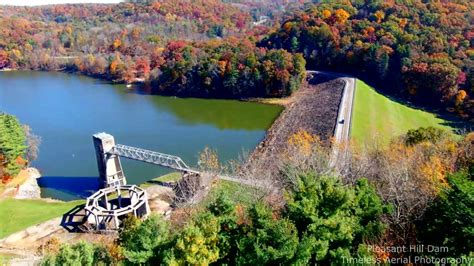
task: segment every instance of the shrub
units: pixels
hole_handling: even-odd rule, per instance
[[[428,141],[434,143],[436,143],[444,139],[448,136],[448,132],[445,130],[439,128],[429,127],[423,128],[425,127],[419,127],[421,128],[410,130],[408,130],[404,138],[405,140],[405,144],[411,146],[419,143]]]
[[[139,264],[142,263],[146,263],[160,255],[157,251],[162,246],[166,245],[169,241],[169,228],[167,222],[157,216],[151,216],[142,222],[135,217],[131,216],[124,221],[124,227],[119,236],[119,243],[123,250],[124,256],[128,262]]]

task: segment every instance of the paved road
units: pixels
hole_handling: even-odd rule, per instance
[[[353,104],[354,97],[355,91],[355,78],[344,78],[345,86],[339,109],[338,117],[338,121],[335,129],[334,136],[336,141],[340,143],[348,142],[350,139],[350,134]]]
[[[350,139],[350,135],[352,119],[352,114],[355,91],[356,81],[353,77],[337,73],[330,72],[314,71],[307,71],[307,74],[314,75],[326,75],[336,77],[342,79],[345,83],[345,85],[339,108],[336,126],[334,132],[334,139],[333,150],[332,155],[330,161],[330,166],[335,167],[337,162],[345,158],[347,149],[344,147],[349,143]]]

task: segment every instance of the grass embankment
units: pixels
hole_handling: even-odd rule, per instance
[[[355,94],[351,135],[357,145],[365,145],[376,141],[382,144],[386,144],[394,137],[400,136],[405,133],[410,129],[429,126],[451,130],[449,126],[446,125],[446,121],[438,117],[434,114],[407,106],[393,100],[379,93],[373,88],[358,79]]]
[[[61,216],[79,204],[84,202],[80,200],[67,202],[47,202],[43,200],[30,200],[8,199],[0,200],[0,238],[3,238],[13,233],[20,231],[29,227],[49,220]]]
[[[228,195],[230,199],[234,200],[236,202],[248,203],[251,202],[255,195],[255,188],[245,185],[225,180],[217,180],[213,185],[209,193],[204,201],[204,205],[210,202],[217,197],[218,193],[224,193]],[[173,172],[168,174],[155,178],[147,182],[140,185],[140,187],[145,188],[155,185],[159,182],[174,182],[178,181],[181,177],[181,173],[177,172]]]
[[[221,193],[225,194],[232,200],[237,203],[251,203],[255,198],[257,188],[242,184],[226,180],[218,180],[216,185],[212,187],[205,201],[207,203],[211,202]]]
[[[160,176],[144,183],[140,184],[140,187],[145,188],[152,186],[157,184],[157,182],[173,182],[178,181],[181,177],[181,173],[177,172],[171,172],[173,173],[166,174],[162,176]]]

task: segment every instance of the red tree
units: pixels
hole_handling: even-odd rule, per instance
[[[0,50],[0,69],[5,68],[8,64],[9,62],[8,57],[8,53],[5,51],[1,49]]]
[[[139,57],[136,61],[136,72],[137,76],[146,79],[149,77],[150,71],[150,62],[148,58],[143,57]]]

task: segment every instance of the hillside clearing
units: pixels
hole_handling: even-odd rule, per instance
[[[434,114],[407,106],[393,100],[377,92],[363,81],[357,80],[357,85],[355,93],[353,116],[351,132],[352,139],[359,145],[364,145],[374,141],[374,140],[382,144],[386,144],[394,137],[400,136],[405,133],[410,129],[429,126],[451,130],[446,121],[438,117]]]
[[[206,200],[205,201],[207,204],[214,201],[218,195],[222,193],[227,195],[232,201],[236,203],[240,203],[249,204],[255,201],[256,197],[258,197],[260,189],[246,185],[226,180],[218,180],[214,187],[210,191]]]

